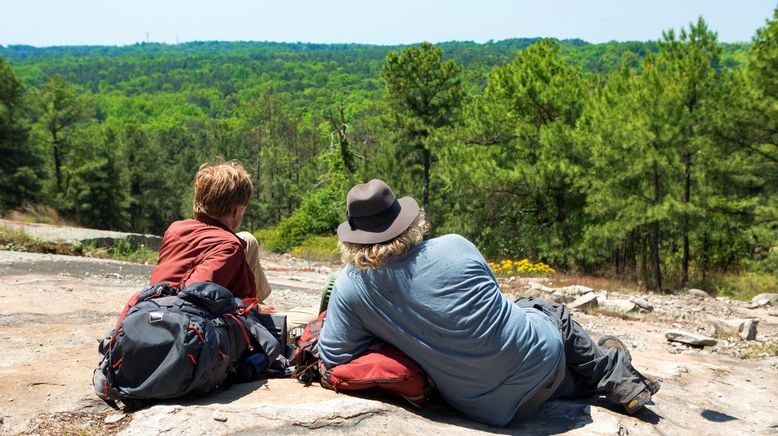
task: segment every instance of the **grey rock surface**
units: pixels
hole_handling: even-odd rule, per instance
[[[631,296],[630,295],[629,300],[633,302],[639,309],[644,310],[648,312],[652,312],[654,310],[654,306],[646,300],[643,298],[636,296]]]
[[[705,336],[685,331],[672,329],[666,332],[665,335],[668,341],[681,343],[697,347],[712,346],[716,345],[717,341],[715,339]]]
[[[698,298],[704,299],[710,297],[710,295],[706,292],[702,290],[692,288],[687,291],[688,295]]]
[[[572,310],[579,310],[589,308],[598,307],[598,300],[597,295],[593,292],[589,293],[581,296],[571,303],[566,306]]]
[[[774,406],[778,400],[778,357],[768,352],[778,340],[778,322],[767,314],[768,308],[747,309],[740,304],[729,305],[711,298],[700,304],[701,311],[689,312],[689,296],[641,294],[655,308],[652,314],[636,313],[627,319],[603,314],[576,312],[573,317],[595,338],[608,333],[621,337],[630,348],[634,365],[642,372],[663,378],[662,389],[642,413],[629,417],[602,397],[547,402],[526,420],[513,422],[504,428],[493,428],[467,419],[436,396],[421,411],[378,394],[347,395],[323,389],[317,385],[306,388],[292,379],[277,379],[239,385],[200,400],[169,402],[127,414],[119,420],[115,412],[97,399],[89,380],[99,360],[96,341],[114,326],[117,314],[129,296],[144,284],[152,267],[105,260],[0,251],[0,410],[2,434],[274,434],[306,433],[331,434],[540,434],[768,434],[778,427]],[[263,252],[261,260],[274,290],[268,301],[280,309],[317,303],[326,276],[339,268]],[[670,323],[697,332],[710,327],[706,318],[759,318],[759,342],[741,340],[700,350],[667,343],[664,333]],[[522,287],[505,290],[517,296],[537,295]],[[750,347],[768,347],[757,356]],[[629,298],[614,292],[609,298]]]
[[[598,298],[598,304],[605,309],[610,310],[621,313],[628,313],[633,311],[637,309],[637,304],[631,301],[625,299],[613,298]]]
[[[756,340],[757,332],[758,320],[754,319],[746,319],[743,326],[739,333],[740,337],[745,340]]]
[[[143,245],[157,251],[161,243],[161,237],[156,235],[118,232],[113,231],[34,223],[25,223],[0,219],[0,227],[23,231],[32,238],[49,242],[71,244],[80,244],[91,243],[98,247],[112,247],[117,240],[125,240],[134,248]]]
[[[739,337],[745,340],[756,340],[758,320],[752,319],[732,319],[728,320],[716,319],[711,319],[710,322],[714,330],[714,334],[718,337],[730,337],[734,336]]]
[[[778,306],[778,293],[763,293],[759,294],[752,298],[750,305],[750,307],[761,307],[769,305]]]

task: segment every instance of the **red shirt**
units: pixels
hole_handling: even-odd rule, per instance
[[[245,242],[220,221],[206,216],[199,216],[195,219],[177,221],[171,224],[164,234],[157,265],[152,272],[149,280],[150,284],[166,282],[183,288],[195,282],[214,282],[230,290],[235,297],[242,298],[256,297],[256,287],[253,273],[246,261],[245,250]],[[123,319],[127,312],[136,302],[139,293],[135,293],[130,299],[120,316],[119,321]]]

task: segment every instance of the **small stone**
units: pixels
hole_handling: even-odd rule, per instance
[[[665,336],[668,341],[675,342],[679,342],[696,347],[713,346],[718,342],[715,339],[701,335],[699,335],[686,331],[673,329],[666,332]]]
[[[778,305],[778,293],[764,293],[756,296],[752,298],[749,308],[761,307],[769,305],[774,305],[772,306]]]
[[[598,307],[598,302],[597,295],[593,292],[591,292],[581,296],[571,303],[567,305],[569,309],[580,309]]]
[[[731,320],[709,319],[709,323],[710,323],[714,330],[714,335],[718,337],[738,335],[737,334],[741,331],[744,320]]]
[[[575,295],[584,295],[594,291],[593,289],[582,285],[573,285],[565,287],[559,289],[567,293]]]
[[[212,417],[215,421],[224,422],[225,422],[229,419],[227,417],[218,411],[215,411]]]
[[[745,340],[756,340],[758,320],[754,319],[748,319],[744,321],[742,328],[739,333],[740,337]]]
[[[545,293],[549,294],[554,293],[555,289],[544,285],[538,282],[530,282],[529,287],[532,289],[538,290]]]
[[[738,336],[745,340],[755,340],[756,338],[758,321],[754,319],[738,319],[728,320],[710,319],[709,321],[713,328],[714,328],[715,336],[719,337]]]
[[[557,303],[567,304],[573,302],[576,298],[572,295],[567,293],[560,289],[556,289],[552,294],[548,296],[549,299]]]
[[[646,300],[640,297],[634,296],[633,296],[629,299],[640,309],[645,310],[650,312],[654,310],[654,307]]]
[[[113,414],[108,416],[104,419],[104,423],[107,424],[113,424],[118,422],[122,420],[126,415],[119,413],[115,414]]]
[[[778,316],[778,308],[772,308],[767,311],[767,313],[768,315],[773,316]]]
[[[709,298],[710,296],[708,293],[702,290],[692,288],[687,291],[688,295],[692,296],[696,298],[704,299],[705,298]]]
[[[628,313],[636,310],[637,306],[634,302],[622,299],[605,299],[605,301],[601,302],[598,299],[598,303],[607,309],[622,313]]]

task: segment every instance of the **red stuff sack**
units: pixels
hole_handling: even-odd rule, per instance
[[[385,343],[379,343],[372,346],[350,362],[327,369],[320,362],[321,386],[337,391],[361,390],[375,388],[388,393],[402,397],[416,407],[420,407],[426,401],[429,391],[424,372],[417,363],[397,348]]]

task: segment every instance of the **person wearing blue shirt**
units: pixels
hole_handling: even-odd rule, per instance
[[[632,367],[628,351],[616,337],[605,337],[598,346],[571,317],[564,306],[533,298],[524,298],[512,303],[502,295],[495,277],[477,248],[460,235],[447,235],[423,241],[427,226],[423,212],[412,197],[397,198],[383,181],[373,180],[352,188],[347,197],[348,220],[338,227],[340,246],[346,266],[335,281],[318,347],[320,357],[327,368],[348,362],[362,353],[377,339],[391,344],[415,360],[432,379],[437,389],[448,403],[468,417],[496,426],[504,426],[515,418],[527,415],[549,398],[583,396],[601,393],[633,413],[643,407],[659,388],[659,383],[643,376]]]

